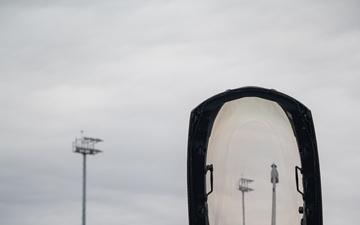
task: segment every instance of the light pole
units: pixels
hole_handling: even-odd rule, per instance
[[[83,189],[82,210],[82,225],[86,225],[86,155],[91,154],[89,155],[94,155],[101,152],[100,150],[95,149],[95,144],[99,142],[102,142],[102,140],[95,138],[83,137],[82,134],[80,139],[75,138],[77,139],[73,142],[73,150],[75,153],[79,153],[83,155]]]
[[[253,182],[253,180],[242,178],[239,181],[238,188],[242,193],[242,207],[243,221],[243,225],[245,225],[245,208],[244,193],[247,192],[253,191],[254,190],[248,187],[248,183]]]
[[[280,182],[279,181],[279,177],[278,172],[276,168],[277,167],[274,163],[270,166],[272,167],[271,174],[271,183],[273,184],[272,189],[272,216],[271,225],[276,225],[276,183]]]

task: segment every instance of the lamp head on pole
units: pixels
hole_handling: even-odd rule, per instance
[[[271,166],[272,167],[271,174],[271,183],[279,183],[279,176],[278,172],[276,168],[278,167],[273,163]]]
[[[81,138],[76,138],[74,142],[73,143],[73,151],[77,153],[94,155],[103,151],[96,149],[95,148],[95,144],[99,142],[102,142],[103,140],[96,138],[87,137],[83,137],[83,135],[81,135]],[[84,133],[82,132],[81,132],[82,134]]]

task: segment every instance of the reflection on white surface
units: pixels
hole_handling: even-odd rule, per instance
[[[248,97],[225,103],[215,119],[208,145],[206,164],[213,164],[214,170],[214,191],[208,196],[209,216],[210,225],[239,225],[243,224],[242,192],[239,188],[239,179],[244,178],[253,180],[248,186],[254,191],[244,192],[245,216],[245,225],[270,225],[272,220],[273,194],[273,184],[271,175],[273,163],[277,165],[278,179],[276,186],[276,225],[283,225],[300,224],[301,216],[298,212],[298,208],[302,205],[301,195],[296,191],[295,166],[301,166],[297,145],[289,120],[280,106],[275,102],[270,101],[255,97]],[[207,190],[210,190],[210,185],[207,179]]]

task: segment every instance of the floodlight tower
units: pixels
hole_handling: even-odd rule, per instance
[[[253,180],[242,178],[239,180],[238,187],[238,191],[239,189],[242,193],[242,207],[243,221],[243,225],[245,225],[245,208],[244,193],[247,192],[253,191],[254,190],[248,187],[248,183],[253,182]]]
[[[276,168],[277,167],[274,163],[270,166],[272,167],[271,174],[271,183],[273,184],[272,191],[272,216],[271,225],[276,225],[276,183],[280,182],[279,181],[279,177],[278,172]]]
[[[95,149],[95,144],[99,142],[102,142],[102,140],[95,138],[83,137],[83,132],[81,132],[81,138],[79,139],[76,138],[74,142],[73,143],[73,150],[75,153],[79,153],[83,155],[83,192],[82,207],[83,205],[82,214],[82,225],[86,225],[86,155],[94,155],[101,152],[100,150]]]

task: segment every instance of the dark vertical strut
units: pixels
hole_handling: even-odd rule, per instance
[[[86,154],[83,154],[83,204],[82,221],[82,225],[85,225],[86,223]]]

